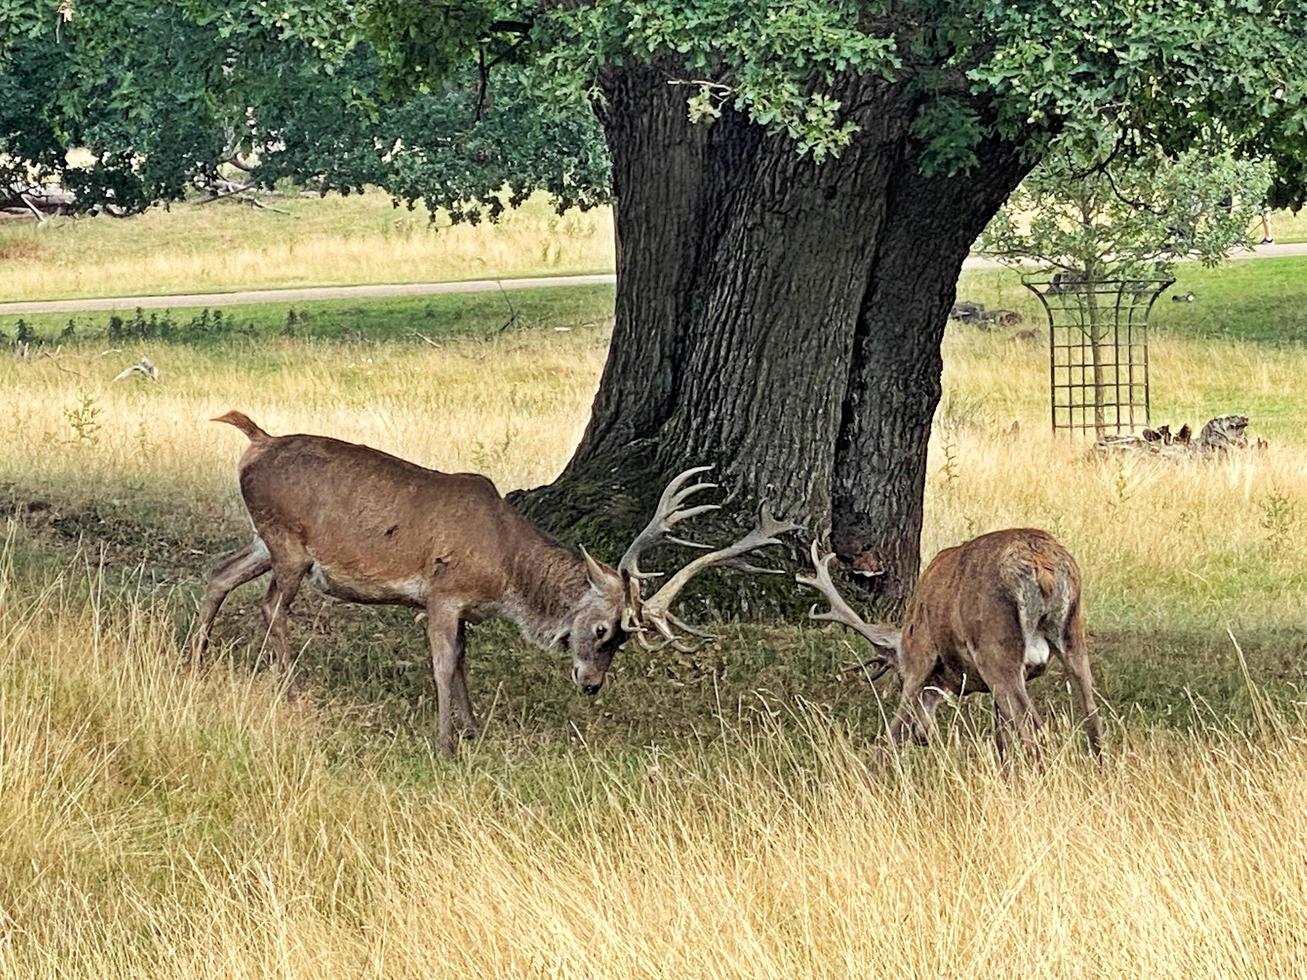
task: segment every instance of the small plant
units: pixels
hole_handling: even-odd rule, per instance
[[[100,418],[103,413],[94,396],[84,392],[76,405],[65,410],[64,416],[74,434],[74,442],[79,445],[95,445],[98,441],[98,434],[101,428]]]
[[[152,456],[156,447],[154,443],[149,440],[145,423],[142,419],[138,424],[135,436],[135,441],[137,449],[137,455],[142,458],[146,458]]]
[[[945,425],[942,446],[944,457],[942,469],[946,489],[952,490],[960,478],[960,469],[958,461],[958,447],[956,439],[956,428],[952,425]]]
[[[15,345],[31,344],[39,341],[39,337],[33,329],[25,320],[20,318],[15,325]]]
[[[1273,549],[1280,550],[1289,544],[1294,526],[1298,520],[1294,501],[1285,493],[1277,489],[1272,491],[1262,502],[1262,512],[1259,523],[1261,527],[1266,533],[1268,541]]]
[[[281,332],[282,336],[287,337],[294,337],[296,334],[296,328],[299,321],[299,317],[293,307],[288,309],[284,326]]]
[[[471,454],[474,462],[478,470],[493,470],[509,457],[516,433],[510,423],[505,430],[502,441],[497,443],[487,440],[477,440]]]
[[[74,318],[70,318],[60,334],[59,339],[65,342],[72,342],[76,340],[76,326]]]
[[[1115,508],[1124,508],[1134,496],[1134,489],[1132,485],[1130,469],[1124,456],[1118,455],[1114,460],[1113,498],[1112,503]]]

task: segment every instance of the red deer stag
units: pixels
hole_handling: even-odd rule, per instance
[[[573,683],[586,694],[598,693],[617,648],[633,635],[646,649],[668,644],[685,651],[700,633],[670,611],[676,596],[694,575],[714,565],[760,572],[740,559],[746,554],[773,544],[799,526],[774,520],[764,506],[760,526],[733,544],[694,558],[652,595],[643,597],[640,561],[646,551],[665,542],[704,548],[671,536],[673,525],[719,507],[713,504],[684,505],[689,497],[716,485],[687,483],[711,467],[686,469],[666,487],[653,518],[614,568],[559,544],[518,515],[485,476],[437,472],[367,447],[315,435],[270,436],[242,413],[232,411],[215,420],[235,426],[251,440],[239,463],[240,489],[256,534],[248,546],[225,559],[214,571],[200,606],[194,638],[194,656],[203,657],[213,620],[227,595],[236,587],[271,571],[272,577],[262,604],[271,647],[288,675],[287,616],[303,579],[333,597],[359,603],[404,605],[424,610],[438,696],[440,750],[453,753],[455,716],[463,736],[473,735],[477,728],[464,677],[465,625],[493,615],[511,619],[534,644],[571,653]]]
[[[795,577],[800,584],[821,592],[831,607],[820,614],[814,604],[809,618],[840,623],[861,634],[878,652],[862,666],[874,669],[873,680],[893,667],[902,681],[900,702],[887,733],[889,747],[898,747],[910,734],[917,743],[925,743],[933,732],[936,708],[944,694],[962,695],[990,691],[995,702],[995,733],[1000,753],[1004,752],[1010,727],[1028,747],[1041,722],[1027,695],[1026,683],[1044,672],[1052,650],[1070,675],[1073,696],[1093,755],[1100,754],[1101,732],[1085,638],[1078,566],[1071,554],[1048,533],[1035,529],[1009,529],[989,533],[940,552],[926,568],[909,599],[902,630],[865,622],[844,600],[830,578],[831,553],[823,557],[815,541],[810,549],[815,575]]]

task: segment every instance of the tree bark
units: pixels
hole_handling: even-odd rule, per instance
[[[872,581],[884,595],[901,596],[916,576],[926,444],[939,390],[939,344],[962,260],[977,234],[1024,172],[1012,152],[986,151],[994,170],[952,178],[921,178],[908,132],[915,106],[906,88],[866,77],[845,80],[842,104],[861,132],[840,157],[819,163],[798,155],[787,136],[768,134],[729,109],[709,126],[688,123],[683,91],[655,66],[613,71],[602,80],[607,103],[600,113],[613,160],[618,282],[612,345],[585,436],[558,482],[515,498],[527,514],[555,531],[613,551],[639,527],[667,477],[693,464],[713,463],[716,478],[731,494],[728,523],[751,521],[761,501],[819,534],[829,528],[840,554],[861,569],[885,572]]]
[[[966,178],[925,177],[914,154],[905,154],[896,170],[872,276],[864,296],[850,368],[832,490],[832,546],[873,595],[881,597],[890,612],[907,598],[919,572],[927,452],[933,417],[941,395],[941,341],[962,265],[977,235],[1032,166],[1013,145],[996,142],[978,148],[979,163]]]

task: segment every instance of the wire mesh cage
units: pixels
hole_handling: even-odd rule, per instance
[[[1085,281],[1060,273],[1049,279],[1026,279],[1023,284],[1041,300],[1049,323],[1049,366],[1051,419],[1053,431],[1090,432],[1097,438],[1112,434],[1132,433],[1150,424],[1148,317],[1155,300],[1175,281],[1168,278]]]

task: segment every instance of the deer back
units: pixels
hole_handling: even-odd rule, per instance
[[[469,605],[496,600],[512,587],[514,575],[537,564],[541,552],[564,551],[525,520],[504,501],[491,481],[477,474],[450,474],[426,468],[375,449],[320,436],[294,435],[253,440],[240,462],[240,490],[259,534],[284,534],[298,539],[314,561],[342,576],[364,580],[417,580],[438,588],[443,585],[467,599]],[[576,561],[560,563],[573,573]]]
[[[978,650],[1025,660],[1028,667],[1041,668],[1047,661],[1051,645],[1066,650],[1068,631],[1074,628],[1079,616],[1080,578],[1078,567],[1069,552],[1048,533],[1039,529],[1021,528],[992,532],[940,552],[923,572],[909,601],[903,631],[904,658],[937,655],[955,670],[976,677],[975,656]]]

